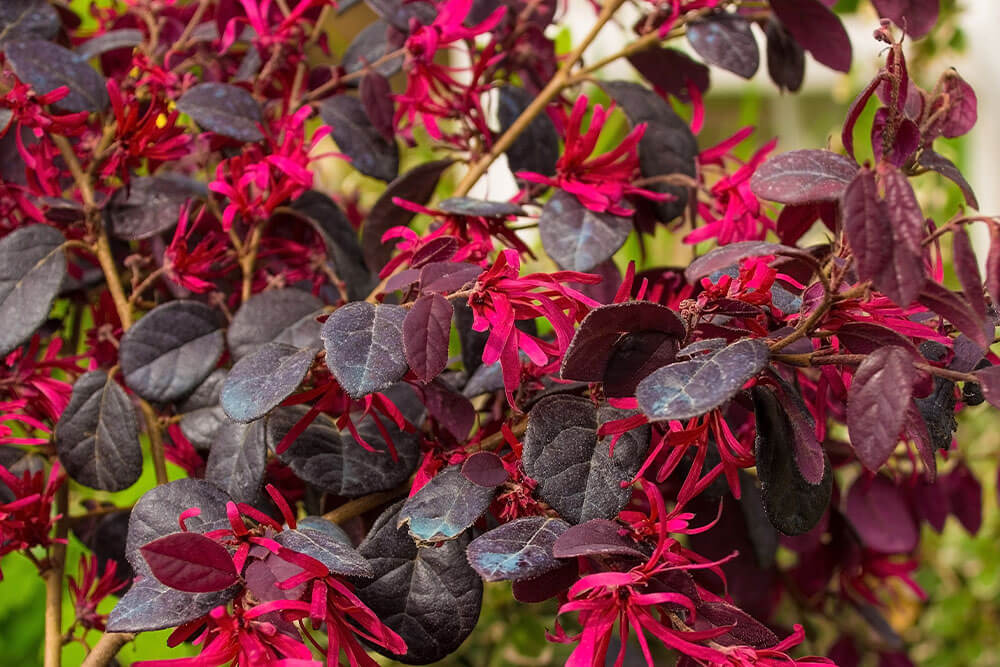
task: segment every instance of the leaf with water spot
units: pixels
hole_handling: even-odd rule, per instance
[[[468,545],[467,556],[470,564],[485,581],[517,581],[540,576],[564,564],[552,555],[553,544],[570,526],[560,519],[538,516],[520,518],[493,529],[476,538]]]

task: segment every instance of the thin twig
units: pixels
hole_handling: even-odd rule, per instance
[[[88,654],[81,665],[81,667],[105,667],[110,664],[124,645],[132,641],[136,635],[132,633],[123,633],[105,632]]]
[[[47,560],[48,567],[42,574],[46,588],[44,655],[44,667],[60,667],[62,646],[62,587],[65,568],[66,544],[58,542],[52,545],[49,558]],[[69,487],[67,481],[56,492],[57,512],[63,516],[56,522],[56,539],[64,540],[68,534],[68,517]]]

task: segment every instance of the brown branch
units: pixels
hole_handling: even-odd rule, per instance
[[[105,632],[86,657],[80,667],[105,667],[110,664],[124,645],[132,641],[136,635],[132,633],[123,633]]]
[[[66,543],[57,543],[52,545],[46,568],[42,574],[46,589],[44,654],[44,667],[60,667],[63,642],[62,629],[62,587],[65,568]],[[57,521],[55,530],[57,539],[65,539],[68,533],[68,519],[69,487],[67,481],[56,492],[57,512],[63,516]]]
[[[150,449],[153,461],[157,485],[166,484],[168,481],[164,448],[161,431],[157,415],[148,402],[141,400],[139,404],[145,421],[147,433],[150,440]]]
[[[243,250],[240,254],[239,261],[243,277],[242,283],[241,302],[244,303],[250,298],[252,291],[252,282],[255,265],[263,235],[264,224],[260,223],[256,223],[251,230],[248,242],[244,245]]]
[[[408,493],[412,480],[408,480],[406,483],[392,490],[370,494],[350,501],[324,514],[323,518],[338,524],[342,524],[351,519]]]

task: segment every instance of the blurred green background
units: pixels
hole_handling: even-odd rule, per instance
[[[925,528],[922,562],[917,579],[930,597],[925,604],[905,594],[890,608],[889,621],[907,642],[913,662],[932,667],[992,667],[1000,665],[1000,650],[997,629],[1000,622],[1000,514],[997,510],[997,462],[1000,451],[1000,420],[984,406],[967,410],[961,417],[957,437],[961,450],[984,488],[984,523],[978,535],[970,537],[952,517],[940,536]],[[745,125],[756,125],[759,131],[742,147],[747,155],[775,135],[781,135],[780,152],[801,147],[837,146],[843,115],[851,99],[876,70],[877,59],[857,60],[851,76],[833,78],[831,85],[809,85],[810,77],[821,73],[814,61],[808,64],[806,90],[795,96],[779,96],[763,76],[748,84],[719,81],[707,99],[707,125],[698,142],[707,147]],[[473,636],[443,664],[479,667],[562,665],[571,648],[545,641],[545,632],[552,628],[556,604],[524,605],[513,601],[507,584],[487,584],[482,618]],[[45,588],[32,563],[17,553],[2,559],[3,581],[0,585],[0,666],[27,666],[41,664]],[[913,77],[926,88],[932,87],[939,73],[968,46],[958,25],[955,0],[944,0],[944,25],[936,34],[908,49]],[[663,230],[647,245],[644,259],[633,240],[616,257],[621,267],[634,258],[642,267],[676,262],[691,252]],[[953,215],[960,204],[959,192],[935,175],[918,178],[918,193],[926,211],[940,221]],[[166,650],[167,631],[143,634],[119,654],[120,663],[195,654],[189,645]],[[318,171],[320,188],[325,182],[364,191],[367,199],[378,194],[371,181],[350,173],[342,164],[323,164]],[[360,6],[334,22],[330,32],[341,49],[370,18]],[[967,141],[976,141],[975,129],[970,137],[936,147],[961,166],[967,164]],[[150,468],[132,489],[114,497],[120,506],[132,502],[154,482]],[[83,548],[71,535],[67,559],[67,574],[73,575]],[[85,651],[76,643],[66,646],[64,665],[80,665]],[[859,19],[868,31],[853,36],[863,41],[877,22],[865,2]],[[619,117],[601,139],[610,145],[627,129]],[[811,652],[823,653],[830,638],[824,635],[805,647]],[[575,27],[570,23],[559,36],[559,45],[571,44]],[[844,0],[836,9],[851,13],[859,2]],[[90,0],[73,0],[73,6],[84,16]],[[74,614],[68,600],[64,606],[64,628]],[[872,109],[858,126],[867,129]],[[85,489],[73,489],[97,498],[102,496]],[[171,466],[171,479],[181,475]],[[103,612],[114,604],[107,600]]]

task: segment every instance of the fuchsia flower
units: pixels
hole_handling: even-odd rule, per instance
[[[191,206],[186,204],[180,209],[180,216],[171,242],[164,253],[164,267],[167,275],[172,281],[193,292],[203,293],[216,289],[216,280],[225,275],[234,264],[231,254],[229,240],[220,229],[210,228],[202,232],[202,236],[192,238],[199,226],[206,227],[217,222],[205,207],[200,210],[192,225],[190,221]]]
[[[238,217],[248,224],[267,220],[276,207],[299,196],[313,186],[313,174],[307,168],[315,158],[310,155],[322,138],[329,134],[330,128],[326,126],[317,129],[308,143],[305,136],[305,122],[312,113],[311,107],[306,106],[295,113],[272,121],[265,145],[254,144],[245,146],[241,154],[220,162],[216,170],[216,178],[208,186],[210,190],[227,198],[229,202],[225,207],[222,223],[223,229],[228,232]]]
[[[131,170],[143,166],[146,160],[151,173],[162,162],[179,159],[187,155],[190,139],[184,128],[177,125],[178,111],[168,111],[166,100],[156,94],[150,101],[140,101],[133,92],[124,92],[113,78],[107,81],[107,89],[116,121],[115,141],[112,145],[113,150],[100,170],[104,177],[117,175],[127,184]]]
[[[0,483],[4,484],[13,500],[0,503],[0,557],[13,552],[24,551],[36,547],[46,548],[57,543],[65,543],[65,539],[53,537],[53,527],[61,515],[53,515],[52,509],[56,492],[65,480],[58,462],[54,462],[47,476],[43,469],[32,472],[25,470],[19,478],[0,464]],[[3,575],[0,569],[0,581]]]
[[[719,171],[721,175],[708,189],[711,201],[698,201],[698,214],[706,223],[683,238],[685,243],[695,244],[714,238],[721,244],[752,240],[764,240],[768,231],[775,230],[775,223],[764,212],[759,201],[750,188],[750,178],[776,147],[777,139],[772,140],[759,149],[745,164],[732,154],[733,149],[752,134],[754,127],[746,127],[714,147],[702,151],[698,158],[700,177],[704,182],[706,171]],[[735,163],[739,166],[731,173],[727,172],[727,163]]]
[[[90,555],[81,555],[78,567],[78,577],[68,576],[68,586],[70,595],[74,602],[75,616],[77,622],[86,629],[95,629],[102,632],[106,629],[107,614],[97,613],[97,606],[110,595],[126,587],[129,581],[118,578],[117,562],[110,560],[106,561],[101,574],[97,555]]]
[[[227,52],[239,35],[242,28],[248,26],[253,29],[253,43],[269,52],[274,47],[296,43],[304,38],[309,27],[306,13],[315,8],[337,4],[332,0],[299,0],[286,15],[282,10],[281,4],[268,0],[238,0],[245,16],[234,16],[226,22],[220,43],[220,52]]]
[[[403,134],[412,140],[412,127],[420,120],[433,139],[460,142],[458,138],[444,136],[437,120],[452,119],[470,121],[479,136],[491,136],[479,98],[492,86],[482,78],[487,69],[502,58],[501,54],[494,55],[494,48],[492,44],[475,58],[469,84],[460,83],[453,75],[457,69],[434,62],[438,52],[460,42],[470,42],[477,36],[491,31],[498,25],[506,10],[504,6],[499,7],[480,23],[471,27],[465,27],[465,21],[472,7],[472,0],[445,0],[436,6],[437,14],[431,25],[420,25],[415,19],[411,19],[411,32],[405,44],[407,52],[407,85],[403,94],[395,96],[397,107],[394,122],[401,126]]]
[[[689,524],[694,515],[680,511],[680,504],[668,514],[660,490],[650,482],[641,479],[642,491],[648,504],[648,513],[628,510],[621,513],[619,518],[630,524],[632,533],[641,541],[650,538],[655,539],[655,546],[647,559],[627,570],[602,570],[587,574],[570,587],[566,602],[559,608],[558,616],[577,611],[582,631],[574,636],[568,636],[558,624],[552,639],[564,643],[577,642],[577,646],[566,663],[568,667],[597,667],[605,665],[614,625],[618,623],[621,646],[615,664],[622,664],[629,634],[633,632],[648,665],[655,666],[646,636],[647,632],[698,665],[726,665],[831,664],[825,659],[794,661],[783,651],[801,642],[805,635],[798,625],[791,636],[766,649],[709,642],[729,633],[731,625],[718,626],[702,621],[697,608],[705,601],[712,601],[710,594],[691,580],[687,591],[672,585],[668,577],[699,569],[709,569],[725,580],[720,567],[722,561],[710,562],[683,547],[670,533],[696,534],[709,529],[714,524],[692,529]]]
[[[587,131],[582,131],[582,122],[588,106],[588,99],[583,95],[577,99],[569,118],[565,122],[565,149],[556,164],[555,178],[532,172],[518,172],[516,176],[527,181],[557,187],[575,195],[583,205],[591,210],[629,217],[634,211],[622,205],[627,194],[658,201],[666,200],[670,195],[653,192],[631,184],[639,175],[638,144],[645,132],[646,124],[639,124],[610,152],[591,158],[607,118],[613,108],[606,110],[600,105],[595,105]]]
[[[550,358],[558,358],[566,351],[574,333],[574,322],[580,322],[588,311],[600,304],[563,283],[571,282],[594,284],[600,282],[599,276],[569,271],[530,274],[519,278],[520,258],[516,251],[508,249],[501,252],[494,264],[478,278],[474,293],[469,297],[468,302],[474,313],[473,330],[490,332],[483,355],[483,364],[501,363],[507,398],[511,405],[515,405],[513,393],[520,383],[520,369],[519,350],[538,366],[550,364]],[[533,319],[544,316],[554,329],[556,340],[552,342],[542,340],[515,327],[515,321]]]
[[[72,389],[72,384],[66,381],[66,376],[74,377],[82,371],[77,364],[81,357],[58,357],[64,343],[61,338],[53,337],[42,352],[40,337],[34,336],[27,346],[19,347],[7,355],[4,366],[0,367],[0,396],[8,399],[7,409],[13,411],[6,414],[0,413],[0,425],[4,421],[18,421],[30,430],[38,429],[48,433],[50,429],[47,423],[56,423],[68,404]],[[42,441],[30,439],[5,440],[18,444],[37,444]],[[0,426],[0,445],[5,441],[4,427]]]

